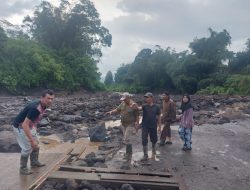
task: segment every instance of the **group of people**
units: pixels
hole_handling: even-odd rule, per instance
[[[141,107],[131,99],[131,94],[127,93],[124,93],[121,99],[122,103],[116,108],[106,113],[108,114],[119,113],[121,116],[121,120],[124,142],[126,145],[126,153],[125,158],[128,159],[132,157],[132,147],[133,139],[137,138],[136,134],[141,127],[142,129],[142,142],[144,155],[142,160],[148,160],[148,138],[149,136],[152,143],[152,157],[156,156],[157,130],[161,133],[160,140],[160,146],[167,144],[172,144],[171,137],[171,130],[170,125],[178,119],[180,122],[179,133],[184,143],[183,150],[187,151],[192,149],[192,129],[194,124],[193,119],[193,108],[190,101],[190,97],[187,95],[183,95],[181,106],[182,114],[178,117],[176,117],[176,106],[174,102],[170,97],[168,92],[163,93],[162,101],[163,99],[162,110],[154,101],[154,97],[152,93],[149,92],[144,95],[145,103]],[[27,167],[28,159],[30,158],[31,167],[42,167],[46,165],[40,162],[39,161],[39,144],[36,126],[41,119],[45,111],[52,103],[54,99],[54,92],[50,90],[43,91],[40,99],[27,104],[15,118],[12,124],[13,130],[18,143],[21,148],[20,167],[20,174],[24,175],[28,175],[32,173]],[[142,111],[142,121],[140,125],[139,121],[139,114],[141,109]],[[161,129],[162,121],[164,125],[163,129]]]
[[[192,129],[194,125],[193,114],[193,108],[191,104],[190,96],[186,94],[182,96],[181,103],[181,115],[176,116],[176,105],[174,101],[170,98],[170,94],[166,91],[162,96],[162,109],[155,103],[153,94],[151,92],[147,92],[144,96],[145,100],[145,104],[140,106],[132,100],[132,95],[126,92],[123,95],[121,99],[121,104],[116,108],[106,113],[109,114],[118,113],[121,115],[121,119],[122,129],[124,137],[124,142],[126,145],[126,150],[125,159],[131,159],[132,155],[132,143],[140,127],[142,130],[142,136],[143,156],[142,161],[148,160],[148,139],[149,137],[152,144],[152,158],[155,158],[156,154],[156,144],[158,140],[157,132],[161,133],[160,134],[160,140],[159,145],[163,146],[166,144],[172,144],[171,133],[171,124],[177,121],[181,122],[180,123],[178,131],[181,138],[184,142],[182,150],[184,151],[188,151],[192,149]],[[139,113],[140,109],[142,112],[142,121],[139,125]],[[163,123],[163,129],[161,128]]]

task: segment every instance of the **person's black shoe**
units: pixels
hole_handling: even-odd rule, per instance
[[[187,148],[189,147],[183,147],[182,150],[185,151],[189,151],[193,149],[191,147]]]

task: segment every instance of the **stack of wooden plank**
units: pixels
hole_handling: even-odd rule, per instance
[[[130,184],[136,188],[141,188],[155,190],[180,190],[179,185],[175,178],[169,173],[165,172],[157,172],[153,173],[147,172],[142,172],[130,170],[117,170],[105,168],[82,167],[78,166],[73,166],[61,165],[58,170],[53,172],[48,178],[49,180],[63,181],[67,179],[70,179],[78,181],[86,180],[91,183],[96,183],[101,185],[105,187],[119,188],[123,184]]]

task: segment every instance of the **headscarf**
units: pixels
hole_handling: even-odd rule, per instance
[[[191,106],[191,101],[189,100],[191,100],[189,95],[188,94],[184,94],[182,97],[181,108],[183,114],[184,112],[185,111],[189,109],[189,108],[193,108],[192,104]],[[185,95],[188,99],[188,102],[183,102],[183,98]]]

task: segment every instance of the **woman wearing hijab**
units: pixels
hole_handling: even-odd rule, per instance
[[[180,118],[180,121],[179,134],[184,143],[182,150],[184,151],[188,151],[192,149],[192,140],[191,142],[192,136],[192,129],[194,125],[193,114],[193,108],[191,104],[190,97],[189,95],[185,94],[184,96],[183,94],[181,105],[182,114]]]

